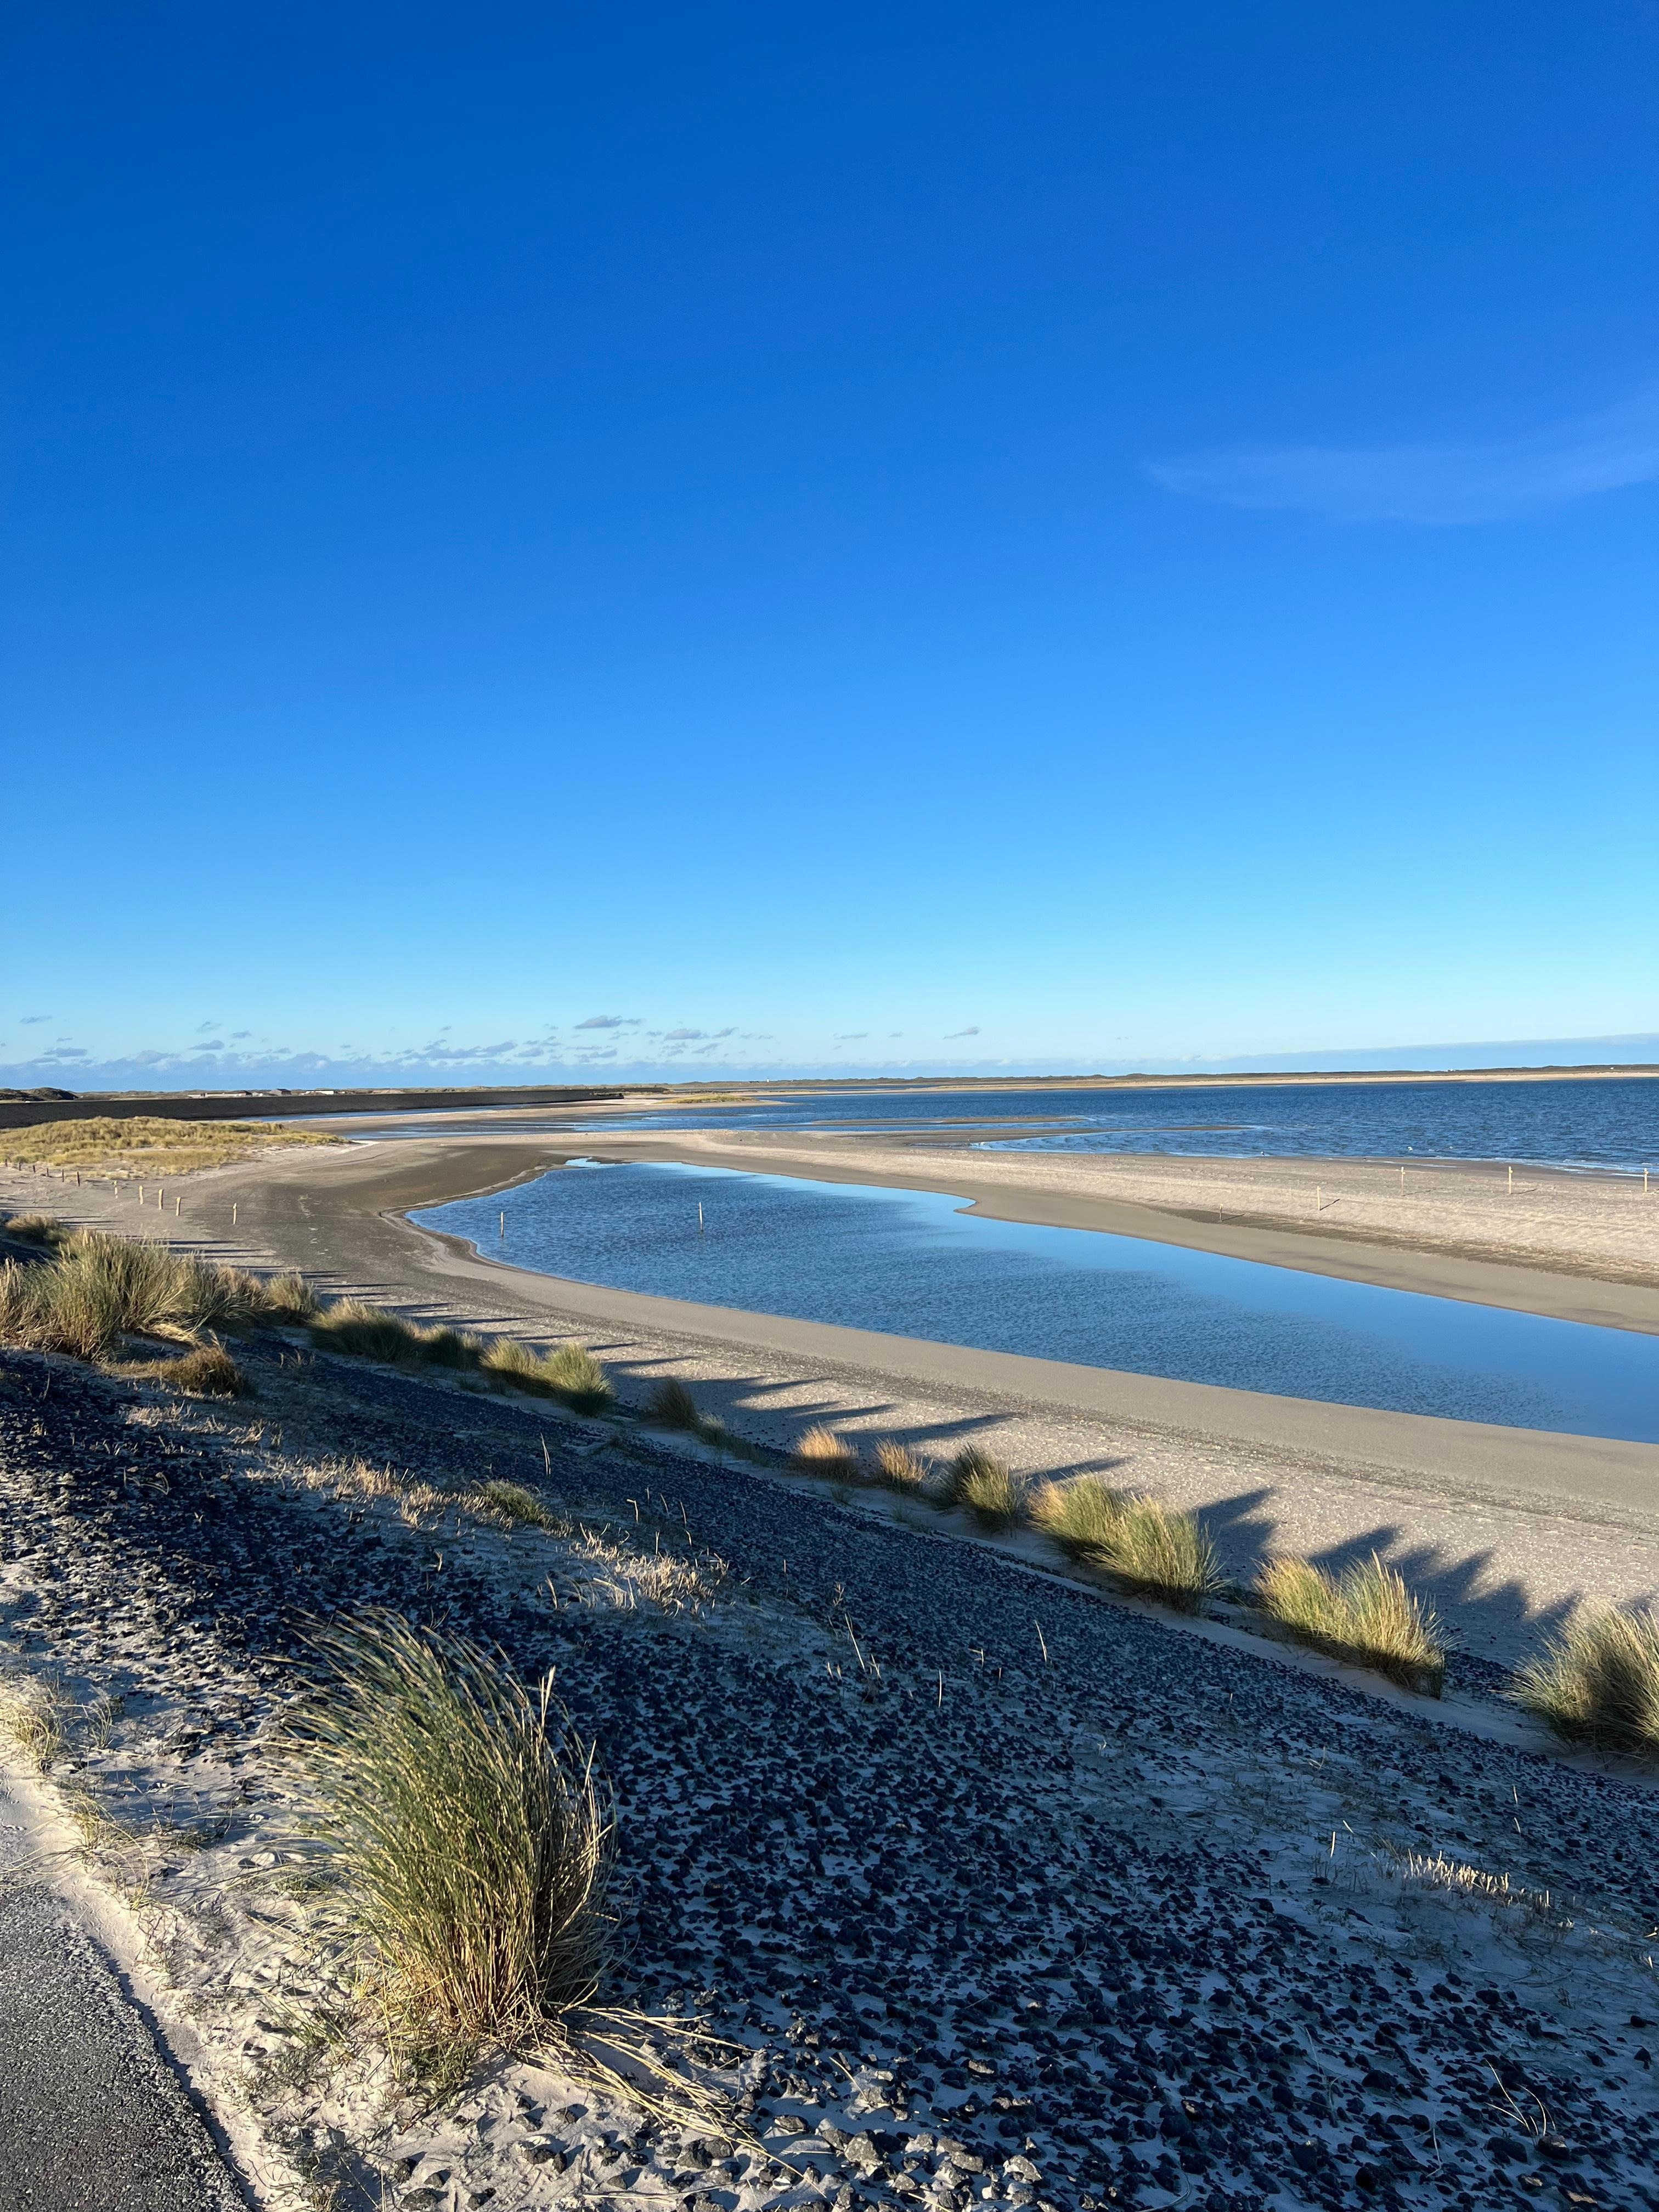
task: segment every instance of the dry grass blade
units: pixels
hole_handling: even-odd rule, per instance
[[[1554,1637],[1541,1656],[1522,1665],[1513,1680],[1512,1694],[1520,1705],[1545,1721],[1563,1739],[1650,1759],[1659,1757],[1659,1616],[1644,1608],[1586,1607]]]
[[[857,1474],[860,1463],[857,1450],[829,1425],[820,1424],[809,1428],[798,1440],[791,1455],[795,1464],[813,1473],[844,1478]]]
[[[613,1855],[613,1813],[592,1759],[543,1691],[532,1698],[497,1660],[467,1639],[374,1611],[326,1629],[316,1640],[322,1678],[290,1714],[283,1738],[296,1784],[304,1852],[329,1885],[329,1917],[356,1949],[395,2048],[456,2069],[478,2050],[556,2038],[568,2014],[593,2000],[601,1981],[612,1923],[605,1905]]]
[[[963,1507],[985,1526],[1002,1529],[1023,1518],[1027,1503],[1026,1487],[1004,1463],[976,1446],[969,1445],[957,1454],[949,1468],[949,1501]]]
[[[1261,1573],[1255,1595],[1262,1610],[1292,1638],[1327,1654],[1365,1666],[1406,1686],[1439,1696],[1443,1685],[1446,1654],[1443,1635],[1434,1613],[1411,1592],[1400,1575],[1374,1554],[1369,1560],[1352,1566],[1339,1580],[1301,1559],[1283,1558],[1269,1562]]]
[[[656,1425],[694,1431],[699,1429],[702,1421],[695,1397],[684,1383],[677,1377],[666,1377],[655,1383],[644,1406],[644,1419]]]

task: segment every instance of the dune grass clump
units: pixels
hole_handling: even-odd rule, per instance
[[[330,1134],[270,1124],[240,1121],[198,1121],[178,1117],[144,1115],[124,1119],[94,1115],[26,1126],[6,1132],[3,1141],[6,1156],[40,1166],[129,1177],[175,1176],[206,1167],[232,1164],[267,1148],[338,1145],[345,1140]]]
[[[1408,1589],[1401,1577],[1376,1555],[1335,1577],[1299,1558],[1282,1558],[1268,1562],[1259,1578],[1255,1595],[1262,1610],[1294,1639],[1334,1657],[1361,1664],[1406,1686],[1438,1696],[1443,1690],[1446,1658],[1444,1639],[1435,1614]]]
[[[795,1443],[791,1456],[794,1465],[817,1474],[847,1479],[857,1474],[860,1469],[859,1453],[829,1425],[818,1424],[806,1430]]]
[[[1084,1474],[1067,1482],[1046,1484],[1033,1502],[1033,1518],[1074,1557],[1104,1571],[1126,1590],[1156,1598],[1181,1611],[1194,1612],[1221,1583],[1219,1564],[1214,1547],[1195,1517],[1149,1499],[1119,1493],[1097,1475]]]
[[[325,1348],[395,1364],[413,1359],[410,1324],[368,1302],[354,1297],[337,1300],[320,1311],[311,1324],[314,1336]]]
[[[889,1486],[902,1492],[919,1492],[929,1483],[931,1470],[926,1462],[907,1447],[891,1439],[883,1439],[877,1445],[874,1456],[878,1479]]]
[[[411,1332],[414,1340],[415,1355],[420,1364],[459,1370],[474,1370],[478,1366],[481,1348],[477,1339],[444,1324],[426,1328],[415,1328]]]
[[[537,1491],[504,1478],[493,1478],[482,1484],[465,1501],[476,1514],[504,1527],[532,1526],[548,1530],[565,1525],[549,1507]]]
[[[948,1469],[948,1502],[967,1509],[983,1526],[994,1528],[1007,1528],[1024,1517],[1027,1503],[1027,1486],[1002,1462],[976,1445],[967,1445],[956,1455]]]
[[[684,1383],[677,1377],[666,1377],[655,1383],[644,1405],[644,1418],[654,1425],[696,1432],[702,1426],[702,1419],[695,1397]]]
[[[478,1340],[445,1326],[421,1327],[361,1299],[345,1297],[320,1310],[309,1324],[315,1339],[325,1348],[392,1364],[440,1366],[457,1370],[477,1368],[481,1349]]]
[[[261,1287],[261,1309],[264,1318],[278,1322],[288,1321],[303,1324],[314,1319],[323,1309],[311,1285],[299,1273],[289,1273],[267,1280]]]
[[[0,1342],[19,1346],[27,1343],[32,1325],[33,1307],[33,1279],[40,1269],[9,1260],[0,1262]]]
[[[599,1362],[580,1344],[566,1344],[549,1352],[538,1352],[515,1340],[496,1339],[482,1354],[481,1366],[518,1388],[557,1398],[579,1413],[599,1413],[612,1404],[614,1391]]]
[[[354,1952],[394,2050],[455,2074],[483,2048],[558,2045],[565,2017],[595,1997],[605,1965],[612,1923],[605,1899],[613,1862],[613,1814],[592,1757],[550,1700],[550,1678],[532,1696],[495,1657],[465,1638],[376,1610],[330,1626],[316,1640],[319,1679],[289,1716],[283,1740],[294,1783],[299,1850],[324,1888],[325,1915]]]
[[[15,1760],[27,1771],[43,1775],[65,1753],[68,1740],[64,1723],[64,1699],[52,1686],[37,1679],[0,1678],[0,1742],[9,1747]]]
[[[1100,1554],[1113,1540],[1128,1502],[1098,1474],[1085,1474],[1065,1481],[1045,1482],[1032,1498],[1031,1516],[1036,1524],[1076,1558],[1091,1559]]]
[[[162,1379],[189,1395],[233,1399],[244,1395],[250,1385],[231,1355],[220,1344],[204,1344],[167,1364]]]
[[[192,1341],[204,1329],[238,1326],[252,1319],[259,1310],[259,1286],[249,1277],[159,1244],[81,1230],[67,1238],[47,1263],[0,1268],[0,1336],[28,1348],[59,1352],[89,1359],[105,1357],[124,1334]]]
[[[1517,1669],[1510,1692],[1522,1707],[1540,1717],[1563,1740],[1652,1759],[1659,1757],[1659,1615],[1644,1607],[1583,1607],[1553,1638],[1542,1655]]]
[[[314,1311],[308,1325],[322,1347],[395,1365],[438,1367],[465,1373],[488,1371],[518,1387],[556,1397],[579,1412],[602,1412],[612,1402],[612,1389],[599,1363],[580,1345],[568,1345],[544,1355],[510,1340],[486,1342],[477,1335],[442,1324],[422,1326],[357,1298],[344,1298]]]
[[[4,1223],[4,1234],[10,1238],[33,1244],[55,1249],[65,1242],[70,1233],[59,1221],[43,1213],[36,1212],[11,1217]]]

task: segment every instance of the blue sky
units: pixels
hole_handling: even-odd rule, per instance
[[[1653,828],[1659,662],[1659,142],[1651,126],[1659,16],[1644,4],[1176,7],[529,6],[78,7],[15,17],[6,63],[10,322],[3,1070],[64,1083],[407,1070],[416,1080],[547,1069],[1074,1068],[1310,1054],[1452,1040],[1645,1039],[1659,1030]]]

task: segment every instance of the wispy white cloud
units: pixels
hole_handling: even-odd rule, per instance
[[[613,1030],[629,1026],[638,1026],[640,1018],[623,1018],[612,1015],[596,1015],[585,1019],[575,1025],[577,1030]]]
[[[954,1032],[945,1033],[946,1041],[978,1036],[981,1030],[977,1025],[973,1025]]]
[[[1174,493],[1249,508],[1310,510],[1348,521],[1394,521],[1444,526],[1504,520],[1553,508],[1595,494],[1659,480],[1659,382],[1612,408],[1562,421],[1522,436],[1459,444],[1411,444],[1368,447],[1285,447],[1237,449],[1184,457],[1148,466],[1152,480]]]
[[[21,1018],[21,1025],[27,1026],[43,1024],[53,1018],[49,1013]]]

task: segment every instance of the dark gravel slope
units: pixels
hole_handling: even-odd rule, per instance
[[[617,1787],[629,1895],[626,1994],[655,2007],[682,2001],[769,2055],[752,2124],[778,2114],[817,2134],[823,2193],[834,2201],[1216,2206],[1659,2204],[1659,2143],[1641,1992],[1653,1979],[1619,1936],[1659,1923],[1659,1803],[1646,1791],[1503,1749],[1106,1604],[970,1545],[883,1522],[774,1482],[670,1455],[575,1454],[572,1431],[453,1391],[320,1362],[305,1388],[348,1448],[445,1482],[493,1472],[544,1481],[543,1433],[554,1488],[685,1523],[769,1609],[796,1612],[812,1655],[672,1621],[627,1636],[594,1618],[511,1600],[486,1573],[416,1536],[394,1541],[266,1485],[234,1479],[213,1440],[120,1425],[123,1390],[59,1363],[9,1360],[0,1380],[0,1552],[27,1592],[12,1632],[66,1665],[99,1649],[131,1674],[175,1682],[183,1654],[199,1692],[178,1721],[179,1747],[236,1760],[295,1653],[301,1616],[380,1601],[495,1637],[526,1676],[549,1667]],[[1542,1995],[1550,1979],[1510,1970],[1485,1905],[1449,1904],[1425,1937],[1375,1867],[1376,1846],[1450,1851],[1607,1924],[1567,2016]],[[681,2196],[712,2207],[787,2201],[729,2173],[685,2172]],[[1549,2117],[1542,2140],[1525,2130],[1534,2097]]]

